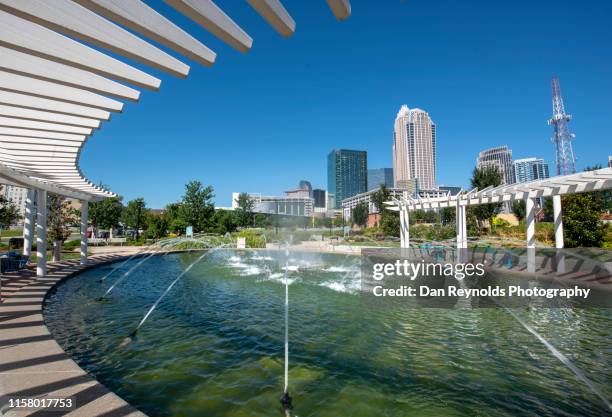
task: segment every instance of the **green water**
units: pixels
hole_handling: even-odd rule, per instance
[[[496,309],[449,309],[379,308],[368,303],[358,294],[360,258],[347,256],[292,253],[290,261],[290,392],[294,399],[295,415],[328,417],[417,416],[610,416],[610,411],[600,399],[507,311]],[[110,389],[150,416],[281,416],[279,401],[283,385],[284,252],[219,251],[212,254],[187,273],[164,299],[130,344],[120,345],[171,281],[197,258],[198,254],[176,254],[151,258],[116,287],[107,301],[94,301],[137,260],[131,261],[102,284],[96,281],[112,269],[112,265],[93,269],[61,285],[45,306],[45,319],[53,334],[65,350],[84,368]],[[610,334],[612,313],[607,309],[520,309],[515,313],[570,359],[608,400],[612,397]]]

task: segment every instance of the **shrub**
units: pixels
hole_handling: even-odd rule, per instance
[[[246,229],[248,230],[243,230],[238,233],[237,237],[246,237],[246,247],[251,248],[265,248],[266,244],[266,241],[264,236],[256,233],[255,231]]]

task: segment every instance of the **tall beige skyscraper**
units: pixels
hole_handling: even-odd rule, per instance
[[[436,185],[436,126],[426,112],[417,108],[409,109],[406,105],[402,105],[395,120],[394,131],[393,154],[394,186],[400,188],[406,188],[409,183],[416,179],[419,189],[435,189]]]

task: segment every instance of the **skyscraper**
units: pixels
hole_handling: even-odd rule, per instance
[[[505,144],[504,146],[494,147],[480,152],[477,161],[477,168],[489,167],[494,166],[499,170],[502,176],[502,184],[513,184],[515,181],[512,162],[512,152]]]
[[[342,200],[344,199],[367,191],[367,155],[366,151],[350,150],[340,149],[331,151],[328,157],[328,191],[333,197],[333,204],[332,208],[340,208]]]
[[[406,105],[402,105],[395,120],[394,129],[393,154],[393,164],[394,186],[401,188],[408,180],[417,179],[420,189],[435,189],[436,183],[436,126],[426,112],[418,108],[409,109]]]
[[[393,168],[380,168],[378,169],[368,169],[367,173],[367,177],[368,191],[378,189],[382,184],[389,188],[394,187],[393,172]]]
[[[533,158],[527,158],[515,160],[513,164],[513,168],[515,177],[515,182],[518,183],[532,181],[540,179],[549,178],[549,168],[547,163],[543,159],[531,157]]]

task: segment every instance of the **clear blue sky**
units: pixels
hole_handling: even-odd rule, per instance
[[[181,198],[185,183],[193,178],[214,186],[217,206],[230,205],[233,190],[277,194],[295,187],[300,179],[309,179],[315,187],[326,188],[326,156],[333,147],[367,150],[369,168],[390,167],[393,123],[401,103],[427,110],[438,126],[437,161],[438,183],[448,185],[467,185],[479,150],[504,143],[512,148],[515,159],[533,156],[545,158],[554,173],[552,130],[545,122],[551,114],[550,76],[558,73],[567,110],[575,117],[570,126],[577,136],[574,144],[578,167],[605,163],[612,152],[610,127],[612,91],[612,2],[606,0],[577,2],[566,0],[468,1],[352,0],[353,12],[348,21],[336,22],[324,0],[287,0],[283,2],[298,24],[295,36],[287,39],[280,37],[244,1],[218,0],[218,4],[254,38],[253,50],[246,54],[238,53],[158,0],[151,4],[217,52],[217,63],[210,69],[193,63],[189,78],[181,79],[149,70],[163,80],[160,92],[144,92],[139,104],[128,103],[123,113],[114,115],[86,145],[80,159],[84,174],[95,182],[103,181],[127,200],[143,196],[150,207],[158,208]]]

